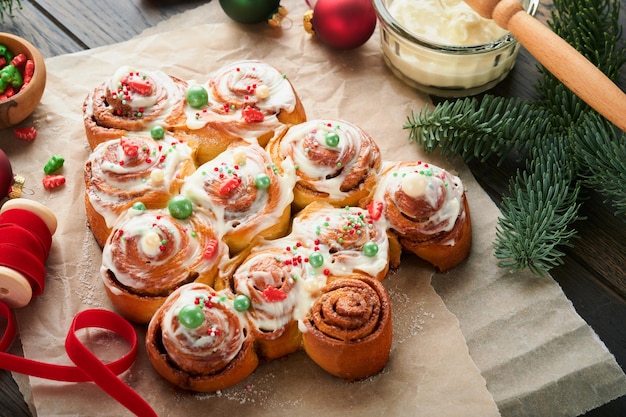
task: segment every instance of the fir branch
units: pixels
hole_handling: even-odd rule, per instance
[[[612,204],[616,211],[616,216],[622,215],[626,221],[626,137],[623,132],[619,132],[615,127],[607,123],[597,115],[593,114],[585,118],[581,129],[575,131],[573,136],[577,147],[576,154],[581,167],[580,174],[585,187],[596,190],[605,197],[605,203]]]
[[[3,22],[5,21],[5,14],[9,17],[13,17],[13,10],[16,5],[18,9],[22,9],[21,1],[19,0],[0,0],[0,21]]]
[[[498,221],[494,246],[496,258],[501,260],[499,266],[515,270],[528,269],[538,275],[543,275],[552,268],[561,264],[564,254],[559,248],[563,246],[570,246],[569,240],[577,233],[571,226],[578,218],[579,205],[577,201],[580,188],[575,182],[575,174],[571,167],[571,150],[563,146],[562,138],[553,138],[533,150],[533,156],[526,171],[517,174],[510,184],[510,196],[503,197],[501,208],[502,216]]]
[[[409,138],[429,152],[439,149],[443,154],[460,153],[466,161],[475,158],[484,161],[494,155],[500,156],[500,162],[509,153],[529,151],[526,171],[517,173],[510,183],[508,196],[503,196],[494,249],[501,266],[516,270],[527,268],[540,275],[562,263],[563,252],[558,248],[571,245],[570,241],[576,234],[572,224],[578,219],[579,195],[582,186],[596,189],[616,208],[617,214],[626,214],[626,147],[624,134],[596,113],[542,66],[541,79],[535,87],[540,99],[532,101],[486,96],[480,101],[475,98],[443,103],[410,116],[403,128],[410,129]],[[555,32],[592,62],[611,79],[616,81],[626,60],[626,51],[620,43],[622,29],[619,23],[620,0],[554,0],[551,27]]]
[[[438,149],[443,154],[460,154],[466,162],[475,158],[483,162],[495,155],[502,159],[513,150],[522,152],[538,138],[544,135],[550,127],[545,121],[544,110],[533,102],[486,95],[480,102],[477,98],[467,98],[450,102],[444,102],[432,108],[424,108],[417,114],[413,112],[402,127],[409,130],[409,140],[415,142],[430,153]]]

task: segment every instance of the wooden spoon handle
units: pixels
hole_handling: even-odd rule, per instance
[[[501,27],[510,31],[517,40],[547,69],[566,86],[595,110],[622,130],[626,132],[626,94],[592,63],[551,30],[526,12],[524,8],[518,0],[464,0],[483,17],[492,19]]]

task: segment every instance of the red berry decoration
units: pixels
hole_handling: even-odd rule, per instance
[[[318,0],[313,9],[304,16],[305,30],[310,33],[314,33],[324,44],[337,49],[352,49],[363,45],[372,35],[375,29],[377,21],[376,13],[371,0]]]

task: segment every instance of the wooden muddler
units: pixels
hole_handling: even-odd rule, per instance
[[[465,0],[465,2],[484,18],[491,19],[501,27],[511,32],[521,45],[527,49],[539,62],[567,87],[591,107],[622,130],[626,132],[626,94],[593,64],[549,28],[527,13],[521,3],[517,0]]]

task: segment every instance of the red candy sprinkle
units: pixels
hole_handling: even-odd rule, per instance
[[[370,216],[373,220],[379,220],[382,215],[383,207],[383,203],[379,201],[372,201],[367,205],[367,209]]]
[[[33,127],[20,127],[14,129],[14,134],[16,138],[23,140],[30,141],[34,140],[37,136],[37,130]]]
[[[29,58],[26,62],[24,69],[24,77],[23,75],[24,83],[23,88],[30,82],[33,76],[34,72],[34,61],[30,59]]]
[[[268,285],[262,293],[263,298],[268,302],[274,302],[281,301],[287,298],[287,294],[285,292],[270,285]]]
[[[243,110],[242,112],[242,116],[244,120],[248,123],[258,122],[262,122],[264,119],[264,114],[259,110],[250,106],[246,106]]]
[[[138,142],[127,137],[122,137],[120,140],[120,145],[125,155],[129,157],[137,157],[139,151],[139,147]]]
[[[140,94],[145,96],[150,94],[152,90],[152,86],[150,85],[149,81],[145,80],[139,80],[134,78],[128,80],[127,84],[129,89],[134,91]]]
[[[45,189],[50,190],[59,187],[64,184],[65,184],[66,180],[65,176],[59,175],[47,175],[47,176],[43,178],[42,182]]]
[[[27,58],[25,54],[21,53],[16,55],[15,55],[11,61],[10,64],[16,67],[19,67],[23,65],[27,60]]]
[[[219,190],[219,194],[222,195],[227,195],[237,188],[237,186],[241,183],[241,179],[237,178],[230,178],[230,179],[226,181],[220,186]]]
[[[208,243],[203,252],[203,257],[206,259],[211,259],[214,255],[217,249],[219,242],[215,239],[211,239]]]

